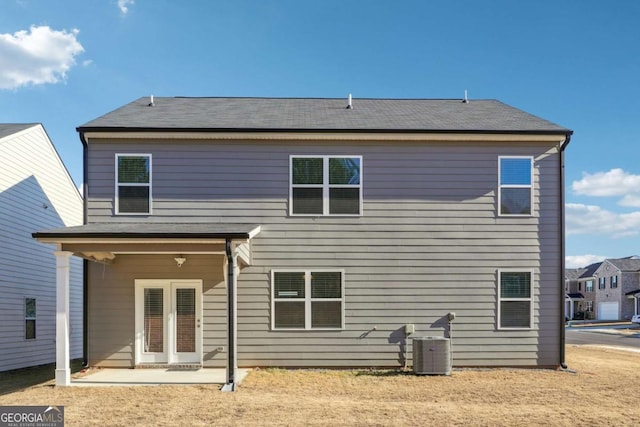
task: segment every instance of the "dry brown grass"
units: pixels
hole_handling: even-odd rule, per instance
[[[254,371],[243,382],[236,393],[220,393],[217,386],[159,386],[155,387],[55,388],[48,382],[0,396],[0,405],[65,405],[66,425],[294,425],[449,425],[494,426],[498,425],[609,426],[640,425],[640,414],[636,390],[640,381],[640,353],[612,349],[568,346],[567,363],[576,373],[545,370],[456,370],[451,377],[421,377],[389,371],[291,371],[272,369]]]

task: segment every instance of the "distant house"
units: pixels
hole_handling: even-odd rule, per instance
[[[584,299],[584,294],[580,291],[578,291],[578,278],[587,270],[583,268],[576,269],[565,269],[565,316],[567,320],[573,320],[577,313],[581,313],[584,317],[583,305]]]
[[[595,284],[596,280],[595,273],[602,263],[594,263],[584,268],[576,269],[565,269],[565,315],[569,320],[574,319],[595,319],[595,313],[596,288]]]
[[[168,366],[227,367],[227,388],[233,388],[236,366],[329,367],[401,367],[411,358],[412,336],[453,336],[453,366],[503,366],[556,367],[564,364],[563,279],[563,161],[572,131],[494,100],[360,99],[349,102],[342,99],[225,98],[161,98],[137,100],[77,128],[85,149],[86,225],[43,230],[33,234],[38,241],[59,244],[58,258],[61,265],[78,256],[88,260],[88,356],[90,365],[106,367]],[[61,366],[57,384],[68,384],[68,367]]]
[[[635,314],[640,314],[640,257],[632,256],[626,258],[608,259],[580,269],[565,269],[565,313],[569,319],[582,318],[601,320],[628,320]]]
[[[640,258],[635,256],[617,259],[605,259],[594,273],[596,281],[596,293],[595,297],[596,309],[596,318],[600,320],[629,320],[638,310],[637,301],[634,297],[640,290]]]
[[[0,371],[15,369],[54,362],[56,358],[56,258],[50,246],[33,240],[31,236],[33,231],[44,228],[72,226],[82,224],[82,198],[41,124],[0,124],[0,253],[2,257],[0,268]],[[82,357],[82,260],[74,259],[70,264],[69,276],[70,292],[69,313],[70,355],[73,359]]]

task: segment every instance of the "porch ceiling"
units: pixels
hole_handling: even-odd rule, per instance
[[[226,240],[231,240],[238,246],[246,248],[238,252],[245,263],[249,264],[249,241],[260,232],[260,226],[248,224],[199,223],[179,224],[149,223],[130,224],[114,223],[101,223],[55,229],[35,232],[32,236],[40,242],[57,244],[60,250],[66,250],[86,259],[104,262],[110,262],[118,254],[203,253],[224,253]]]

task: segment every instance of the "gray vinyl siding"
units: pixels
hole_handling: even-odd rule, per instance
[[[0,371],[51,363],[55,361],[55,330],[56,260],[50,245],[39,243],[31,237],[31,233],[45,229],[82,224],[82,200],[41,126],[36,125],[13,135],[0,139],[0,251],[2,258],[0,275]],[[70,277],[70,353],[72,358],[82,358],[82,261],[76,258],[71,260]],[[36,298],[36,339],[25,340],[25,298]]]
[[[91,366],[114,367],[134,367],[135,313],[135,279],[194,279],[203,280],[203,343],[204,367],[225,367],[225,353],[216,351],[218,347],[226,347],[226,321],[227,321],[225,284],[223,274],[224,256],[213,255],[189,255],[186,263],[178,270],[172,255],[118,255],[112,264],[91,263],[89,267],[89,285],[88,296],[89,318],[88,332],[89,346],[89,362]]]
[[[401,331],[406,323],[416,324],[415,336],[447,335],[446,313],[453,311],[457,314],[452,333],[455,366],[555,366],[559,364],[561,305],[562,298],[559,157],[555,145],[542,143],[475,142],[471,143],[433,142],[277,142],[267,141],[251,142],[189,141],[148,143],[107,141],[89,143],[89,222],[215,222],[262,224],[262,232],[252,240],[252,264],[241,271],[238,286],[238,353],[240,366],[400,366],[404,350],[411,358],[411,340],[405,341]],[[270,271],[276,269],[341,269],[345,271],[345,329],[340,331],[270,331]],[[363,159],[363,215],[359,217],[289,217],[289,155],[361,155]],[[153,215],[147,217],[113,216],[114,153],[141,152],[153,154]],[[497,217],[498,157],[502,155],[534,156],[534,215],[530,217]],[[534,324],[531,330],[497,330],[497,269],[521,269],[534,271]],[[223,293],[218,302],[224,306]]]

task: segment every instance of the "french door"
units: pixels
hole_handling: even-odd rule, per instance
[[[161,364],[192,363],[202,363],[202,330],[201,326],[202,310],[202,281],[196,280],[156,280],[140,279],[135,281],[135,334],[136,364],[154,363]]]

